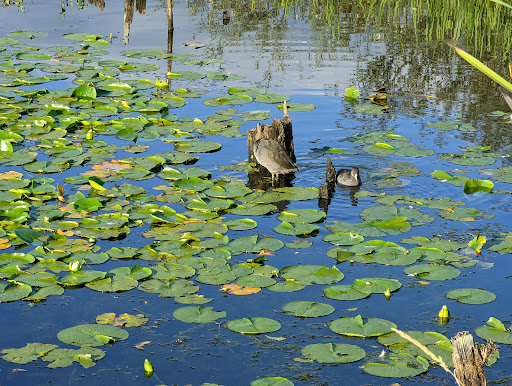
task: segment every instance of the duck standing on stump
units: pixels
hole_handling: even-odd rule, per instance
[[[351,170],[347,169],[341,169],[337,172],[336,179],[337,184],[343,186],[350,186],[352,187],[361,185],[361,181],[359,173],[359,169],[357,167],[353,167]]]
[[[260,138],[253,144],[253,153],[258,163],[266,168],[272,175],[272,183],[273,185],[275,176],[279,174],[286,174],[299,171],[292,161],[286,150],[276,141],[271,139]]]

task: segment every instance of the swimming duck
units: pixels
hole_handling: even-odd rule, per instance
[[[361,185],[361,181],[359,173],[359,169],[357,167],[353,167],[351,170],[347,169],[340,169],[337,173],[336,177],[336,181],[338,185],[347,186],[357,186]]]
[[[276,141],[271,139],[260,138],[253,144],[253,153],[258,163],[266,168],[272,175],[272,184],[276,175],[281,174],[286,174],[299,171],[292,161],[286,150]]]

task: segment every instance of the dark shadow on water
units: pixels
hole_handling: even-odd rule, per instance
[[[350,187],[337,184],[339,189],[341,192],[337,194],[347,194],[347,192],[350,196],[352,206],[358,206],[358,198],[356,197],[356,193],[360,190],[360,186]]]

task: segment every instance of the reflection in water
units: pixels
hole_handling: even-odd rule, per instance
[[[223,24],[226,25],[230,23],[230,15],[229,11],[225,10],[223,13]]]

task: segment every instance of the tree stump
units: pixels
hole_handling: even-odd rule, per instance
[[[336,171],[333,165],[330,157],[327,157],[326,177],[324,185],[319,187],[319,199],[327,199],[331,198],[335,189],[335,185]]]
[[[482,386],[486,385],[486,378],[484,370],[486,363],[489,359],[491,354],[497,349],[495,345],[488,343],[485,345],[479,345],[473,341],[473,336],[467,332],[459,333],[452,339],[453,352],[452,357],[455,369],[455,373],[458,381],[461,386]]]

